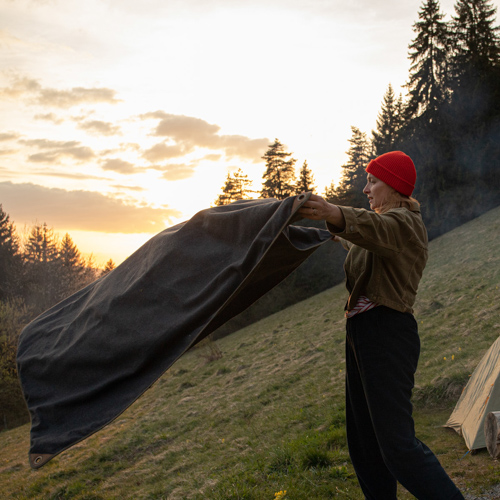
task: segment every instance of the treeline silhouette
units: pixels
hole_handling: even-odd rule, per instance
[[[396,96],[389,82],[371,138],[354,125],[340,182],[326,187],[320,194],[334,204],[369,208],[362,190],[366,182],[365,167],[372,158],[393,150],[401,150],[410,155],[418,168],[417,185],[414,195],[421,203],[423,216],[431,240],[500,204],[500,47],[495,9],[488,0],[458,0],[454,6],[455,13],[447,22],[437,0],[428,0],[423,3],[413,26],[415,37],[409,46],[410,67],[405,96]],[[324,245],[287,279],[244,313],[221,328],[215,335],[223,335],[336,284],[343,280],[342,264],[345,254],[334,245]],[[295,161],[277,138],[264,155],[266,165],[260,197],[284,198],[302,191],[315,191],[314,176],[305,161],[298,180],[295,176]],[[234,175],[228,177],[216,204],[222,204],[252,196],[246,175],[240,170]]]
[[[327,185],[320,194],[335,204],[369,208],[362,192],[366,179],[365,168],[370,159],[392,150],[402,150],[411,156],[417,167],[417,185],[414,195],[422,204],[422,213],[431,239],[471,219],[500,204],[500,47],[495,9],[488,0],[458,0],[454,6],[455,12],[447,22],[436,0],[423,2],[413,27],[416,36],[409,46],[410,65],[405,97],[396,95],[390,82],[383,98],[375,128],[369,136],[354,125],[340,182]],[[59,242],[47,224],[35,225],[23,242],[16,234],[14,225],[0,206],[0,371],[2,378],[0,389],[0,405],[4,427],[11,427],[26,420],[26,412],[16,379],[15,352],[20,328],[35,316],[112,268],[111,260],[104,270],[97,270],[92,262],[84,260],[68,234]],[[324,245],[290,276],[246,311],[219,329],[213,336],[222,336],[339,283],[344,279],[342,266],[345,254],[340,245]],[[254,191],[248,178],[241,169],[228,175],[214,204],[221,205],[244,199],[257,197],[282,199],[306,191],[318,192],[312,171],[306,160],[297,173],[296,161],[277,138],[264,155],[265,168],[261,190]],[[321,223],[301,221],[304,226],[324,227]]]
[[[53,229],[45,223],[33,225],[22,238],[18,235],[13,222],[0,203],[0,374],[1,378],[0,391],[1,426],[5,428],[12,427],[27,420],[27,412],[17,380],[16,353],[19,334],[24,326],[42,312],[114,268],[114,262],[110,259],[103,269],[98,269],[93,261],[92,256],[84,259],[68,233],[60,241]]]
[[[370,138],[357,127],[352,126],[352,136],[349,140],[348,161],[342,167],[342,177],[338,185],[331,184],[320,193],[332,202],[341,205],[367,206],[362,191],[366,179],[365,168],[370,159],[392,150],[401,150],[410,155],[417,166],[418,177],[414,196],[421,202],[423,214],[431,239],[465,222],[498,205],[500,201],[500,76],[500,47],[495,9],[488,0],[458,0],[454,6],[455,12],[449,21],[445,21],[437,0],[426,0],[418,14],[419,20],[412,25],[416,36],[409,46],[410,67],[405,96],[396,96],[390,82],[382,101],[382,106]],[[260,197],[273,197],[281,199],[304,190],[314,190],[312,173],[305,161],[298,181],[295,176],[295,161],[276,138],[264,156],[266,165]],[[240,169],[234,176],[229,175],[216,204],[222,204],[253,195],[246,177]]]

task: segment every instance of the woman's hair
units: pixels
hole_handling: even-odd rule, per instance
[[[405,195],[404,195],[393,189],[392,189],[387,199],[381,207],[375,208],[375,212],[379,214],[383,214],[389,210],[396,208],[404,208],[411,209],[412,204],[415,203],[420,204],[415,198]]]

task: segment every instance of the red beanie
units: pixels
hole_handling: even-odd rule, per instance
[[[416,169],[410,157],[400,151],[394,151],[383,154],[371,161],[366,168],[366,172],[370,173],[390,186],[403,195],[411,196],[415,185],[416,177]]]

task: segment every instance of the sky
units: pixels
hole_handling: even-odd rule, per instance
[[[353,125],[370,136],[389,84],[404,97],[409,71],[408,46],[416,35],[412,29],[423,2],[405,0],[180,0],[0,0],[0,203],[22,236],[36,223],[47,223],[61,237],[68,232],[81,252],[101,266],[111,257],[118,264],[155,234],[213,205],[228,174],[240,168],[253,182],[253,190],[260,191],[265,165],[262,155],[277,138],[296,159],[297,170],[307,160],[319,195],[333,182],[338,184]],[[447,20],[455,13],[453,0],[439,2]],[[498,8],[500,0],[490,2]]]

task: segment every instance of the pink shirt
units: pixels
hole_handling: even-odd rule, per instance
[[[360,313],[365,312],[379,305],[373,302],[365,296],[360,296],[357,301],[353,309],[345,312],[345,317],[348,318]]]

